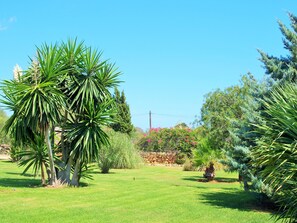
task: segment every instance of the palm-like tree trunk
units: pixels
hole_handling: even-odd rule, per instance
[[[67,146],[65,142],[65,131],[64,127],[66,124],[68,117],[68,113],[66,109],[65,111],[63,123],[61,134],[61,140],[62,156],[62,160],[66,166],[66,164],[68,159],[68,154],[69,156]]]
[[[72,178],[71,185],[75,186],[79,186],[79,182],[80,166],[80,162],[78,158],[76,161],[74,172]]]
[[[44,163],[41,163],[41,179],[43,187],[45,184],[46,186],[45,172],[45,168]]]
[[[70,179],[71,169],[73,161],[73,157],[69,155],[69,146],[67,142],[65,142],[65,131],[64,127],[66,124],[68,116],[68,112],[66,111],[65,110],[64,117],[61,133],[61,140],[62,158],[61,163],[59,164],[61,168],[61,172],[60,170],[59,173],[58,177],[61,182],[69,184],[71,183]]]
[[[212,161],[206,169],[204,175],[205,179],[206,177],[208,181],[212,181],[214,179],[215,175],[215,171],[214,164],[213,165]]]
[[[61,162],[61,165],[62,169],[63,170],[59,171],[59,175],[58,177],[61,182],[68,184],[72,183],[71,182],[70,178],[72,165],[73,163],[73,156],[69,156],[68,159],[68,160]]]
[[[46,126],[45,129],[45,140],[47,147],[49,159],[50,167],[50,171],[51,177],[50,175],[50,180],[49,184],[52,185],[56,182],[57,179],[56,174],[54,163],[53,154],[50,138],[50,130],[49,126]]]

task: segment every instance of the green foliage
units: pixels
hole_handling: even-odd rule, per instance
[[[262,104],[261,100],[268,91],[269,87],[269,82],[263,82],[261,83],[255,80],[251,73],[242,77],[239,97],[241,101],[241,105],[239,108],[241,111],[241,118],[235,117],[230,119],[231,123],[229,131],[233,144],[225,150],[225,158],[222,162],[226,166],[228,171],[237,171],[243,183],[245,191],[251,189],[261,192],[266,192],[266,187],[260,179],[255,175],[257,171],[250,163],[251,159],[251,151],[255,145],[255,141],[260,135],[255,132],[255,125],[259,125],[263,122],[261,116],[262,110]]]
[[[9,135],[5,134],[5,132],[3,130],[4,125],[8,118],[7,114],[2,110],[0,108],[0,144],[10,144],[11,141]]]
[[[231,125],[231,118],[239,118],[242,116],[240,107],[242,103],[242,100],[240,96],[240,90],[241,90],[239,86],[233,86],[235,87],[230,87],[224,90],[217,90],[206,95],[205,101],[202,107],[201,112],[201,120],[203,124],[206,129],[209,140],[211,144],[212,149],[216,149],[223,150],[232,146],[232,139],[229,132],[229,129]]]
[[[152,128],[150,132],[142,137],[137,144],[140,149],[144,151],[161,152],[168,152],[175,151],[179,153],[178,156],[182,159],[181,162],[183,163],[186,157],[191,158],[192,156],[192,151],[196,148],[197,144],[198,137],[195,130],[187,128],[170,128],[172,129],[164,128]]]
[[[296,67],[297,57],[297,52],[296,48],[297,44],[297,17],[290,13],[289,16],[291,23],[292,30],[287,27],[281,22],[279,22],[279,26],[282,33],[284,37],[283,39],[284,47],[289,52],[288,56],[284,57],[280,57],[280,58],[268,55],[261,51],[259,51],[261,55],[261,59],[266,69],[266,73],[270,75],[274,80],[281,83],[286,82],[297,82],[297,71]]]
[[[110,126],[113,130],[117,131],[131,135],[134,130],[134,126],[132,125],[131,118],[130,109],[128,104],[127,104],[125,95],[123,90],[120,94],[119,89],[115,88],[114,95],[113,97],[115,102],[116,110],[117,111],[115,117],[114,115],[115,122],[110,125]]]
[[[209,140],[209,138],[205,137],[201,139],[200,139],[198,143],[197,148],[193,151],[194,155],[193,159],[195,163],[196,166],[201,169],[206,167],[209,166],[210,163],[215,163],[222,157],[222,153],[220,150],[216,150],[212,149],[211,144]]]
[[[132,142],[130,137],[123,133],[112,131],[114,130],[109,130],[108,133],[109,140],[109,144],[104,146],[99,150],[98,159],[98,163],[102,173],[108,173],[111,168],[120,169],[130,169],[138,167],[142,161],[140,156],[138,152],[135,148]]]
[[[37,176],[40,172],[41,174],[41,183],[46,186],[46,182],[45,175],[47,174],[49,180],[50,178],[50,172],[49,167],[50,165],[49,158],[47,150],[47,146],[45,145],[45,141],[44,137],[41,137],[37,135],[35,135],[35,137],[28,146],[16,153],[16,157],[18,158],[18,165],[20,166],[24,166],[25,168],[23,172],[23,174],[27,173],[30,170],[34,171],[33,172],[34,176]],[[56,155],[54,158],[57,159]]]
[[[108,144],[108,137],[102,128],[102,125],[108,125],[111,121],[110,114],[112,113],[109,109],[111,101],[103,103],[101,103],[95,106],[92,104],[87,104],[83,113],[77,114],[76,118],[78,118],[73,122],[68,124],[66,128],[66,135],[68,140],[73,144],[72,153],[75,160],[79,159],[83,163],[89,163],[98,158],[98,154],[101,147]]]
[[[13,162],[15,162],[19,160],[21,158],[17,155],[24,149],[22,147],[14,145],[12,145],[9,152],[10,158]]]
[[[296,91],[297,71],[296,67],[297,59],[297,17],[292,14],[288,14],[291,21],[291,29],[287,27],[280,21],[279,26],[284,38],[283,39],[284,48],[288,51],[288,55],[279,57],[272,56],[260,51],[262,61],[267,72],[275,82],[271,94],[265,97],[265,111],[262,117],[264,121],[261,125],[258,125],[257,133],[261,135],[256,149],[253,153],[256,160],[255,165],[261,169],[260,175],[264,180],[273,190],[273,198],[281,205],[280,216],[285,222],[297,222],[297,217],[296,206],[297,202],[296,181],[296,147],[295,143],[296,137]]]
[[[66,56],[63,58],[67,68],[67,72],[60,84],[64,94],[67,96],[67,109],[63,115],[64,121],[62,126],[61,148],[64,162],[63,169],[69,170],[62,174],[62,181],[70,182],[70,165],[74,165],[74,171],[72,177],[71,184],[78,186],[82,169],[90,162],[92,162],[98,158],[98,153],[101,147],[108,144],[107,134],[103,130],[103,126],[107,126],[113,121],[112,117],[115,113],[110,89],[116,86],[119,82],[118,78],[120,74],[113,64],[108,63],[108,61],[101,59],[102,53],[85,46],[81,43],[77,44],[76,40],[62,45],[63,51]]]
[[[273,191],[273,197],[281,207],[280,217],[284,219],[287,222],[297,222],[297,212],[296,208],[297,200],[297,192],[296,188],[297,180],[297,152],[296,147],[297,129],[296,125],[297,121],[297,86],[292,84],[288,84],[281,87],[277,87],[272,91],[270,96],[266,98],[264,104],[265,108],[265,112],[263,116],[264,121],[262,125],[258,125],[257,132],[262,136],[257,142],[257,146],[253,152],[254,165],[261,169],[259,173],[265,183],[267,183]]]
[[[183,171],[194,171],[195,169],[195,168],[192,161],[188,158],[186,158],[184,163],[183,166]]]
[[[58,126],[62,129],[61,134],[60,151],[62,151],[62,159],[58,162],[62,173],[60,181],[78,186],[81,175],[81,171],[91,162],[97,158],[98,152],[102,145],[107,145],[108,141],[106,133],[102,129],[102,125],[109,125],[112,121],[113,109],[110,89],[117,86],[119,73],[113,64],[101,59],[101,53],[74,40],[69,40],[68,42],[60,44],[50,45],[45,44],[38,48],[36,61],[32,59],[31,67],[17,80],[2,82],[1,90],[4,92],[4,98],[1,102],[9,109],[13,111],[12,115],[8,120],[4,128],[7,132],[11,134],[15,142],[25,147],[37,136],[44,138],[47,147],[50,164],[51,179],[50,183],[53,184],[56,179],[53,158],[54,155],[52,149],[54,142],[55,135],[54,128]],[[70,170],[73,169],[72,179],[70,183]]]
[[[61,121],[61,112],[65,107],[65,97],[57,86],[58,81],[60,76],[64,74],[65,70],[64,66],[61,62],[62,52],[58,45],[43,45],[37,49],[37,61],[33,61],[32,65],[29,69],[19,80],[9,81],[4,81],[1,89],[5,93],[3,103],[14,112],[7,122],[4,128],[6,132],[11,133],[14,139],[14,142],[25,145],[34,139],[34,135],[44,138],[46,142],[49,158],[51,177],[50,184],[53,184],[56,180],[56,174],[54,166],[53,154],[49,136],[50,134],[50,128]]]

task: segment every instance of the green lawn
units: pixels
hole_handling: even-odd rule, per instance
[[[255,199],[251,194],[243,192],[239,184],[235,181],[236,175],[222,172],[216,173],[220,182],[210,183],[196,182],[201,176],[200,172],[185,172],[176,167],[152,167],[146,166],[140,169],[132,170],[112,170],[112,174],[94,174],[94,180],[87,180],[84,187],[76,188],[43,188],[38,186],[40,181],[29,176],[20,176],[22,169],[8,161],[0,161],[0,222],[103,222],[128,222],[142,222],[179,223],[184,222],[217,223],[221,222],[230,223],[262,223],[273,222],[270,213],[262,211],[257,207]]]

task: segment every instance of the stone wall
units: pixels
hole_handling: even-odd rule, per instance
[[[142,157],[145,162],[151,165],[160,164],[174,164],[176,163],[177,153],[175,152],[142,152],[140,153]]]

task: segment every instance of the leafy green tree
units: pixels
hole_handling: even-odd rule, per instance
[[[266,189],[264,184],[262,182],[256,175],[256,171],[250,164],[251,158],[250,156],[251,150],[255,144],[254,140],[259,136],[253,132],[254,124],[259,124],[261,121],[260,115],[262,110],[261,100],[267,92],[270,86],[269,81],[265,80],[262,84],[255,80],[251,74],[242,76],[241,84],[233,87],[230,87],[222,91],[218,90],[207,95],[205,104],[203,105],[201,115],[204,126],[207,133],[207,144],[202,141],[202,147],[198,153],[210,154],[209,150],[219,150],[223,152],[223,156],[221,162],[226,166],[228,171],[238,171],[239,175],[239,180],[243,182],[244,189],[249,190],[250,188],[262,191]],[[203,147],[204,144],[208,146]],[[204,157],[200,154],[201,158]],[[204,147],[209,149],[203,149]]]
[[[253,159],[253,163],[257,168],[261,170],[258,174],[262,177],[265,183],[269,185],[272,190],[272,197],[280,206],[280,217],[286,222],[297,222],[297,209],[296,211],[297,195],[296,185],[297,183],[297,174],[296,170],[297,166],[297,153],[296,146],[297,130],[296,126],[297,120],[297,88],[295,84],[285,84],[284,86],[280,86],[271,91],[271,95],[265,98],[264,107],[265,105],[265,112],[263,116],[264,122],[260,125],[258,125],[256,131],[262,137],[258,139],[256,148],[252,151]]]
[[[116,131],[129,134],[130,135],[134,130],[134,126],[132,125],[131,118],[130,109],[128,103],[127,105],[125,94],[123,90],[120,94],[119,89],[115,88],[114,93],[114,98],[116,106],[117,112],[114,118],[115,118],[115,122],[110,125],[111,128]]]
[[[204,126],[211,144],[211,148],[215,150],[223,150],[231,147],[233,143],[232,138],[230,134],[229,129],[231,125],[231,119],[237,119],[242,116],[242,112],[240,108],[242,101],[240,97],[240,93],[241,89],[239,86],[234,86],[228,88],[224,90],[217,90],[206,95],[206,98],[201,110],[201,121]]]

